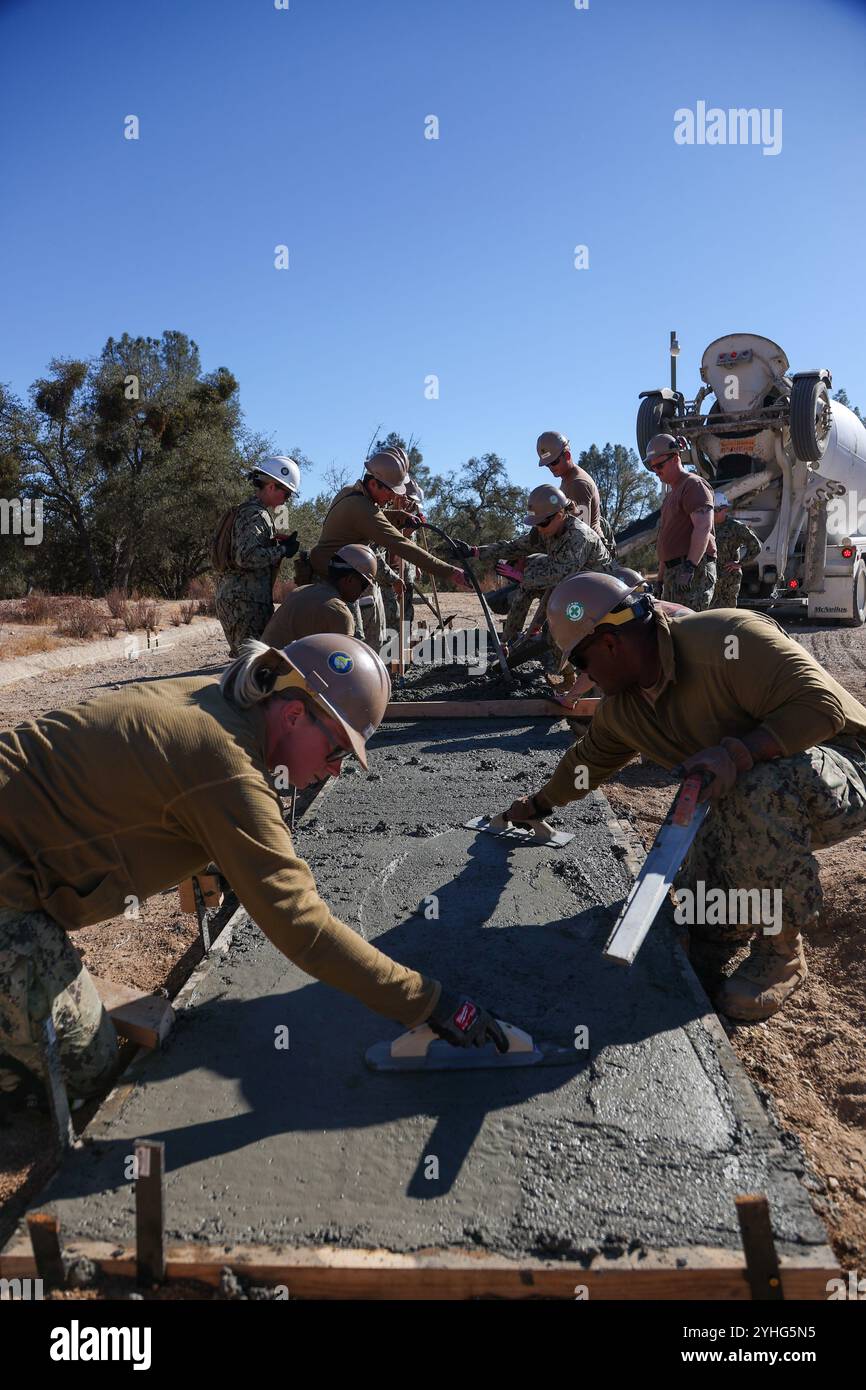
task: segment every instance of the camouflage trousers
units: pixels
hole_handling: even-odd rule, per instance
[[[83,1098],[98,1092],[105,1084],[117,1059],[117,1036],[88,973],[65,930],[46,914],[37,911],[21,912],[0,908],[0,1069],[4,1054],[15,1059],[43,1080],[45,1075],[41,1049],[41,1023],[51,1015],[56,1032],[61,1066],[68,1091],[71,1097]]]
[[[717,578],[715,588],[710,608],[733,608],[737,607],[742,578],[741,573],[733,573],[722,571]]]
[[[823,897],[814,850],[842,841],[866,828],[866,745],[844,737],[792,756],[756,764],[750,771],[739,775],[732,791],[714,805],[676,879],[676,888],[690,889],[698,906],[711,888],[723,890],[728,903],[746,907],[742,893],[751,891],[753,908],[761,898],[767,909],[775,904],[772,931],[797,932],[813,927],[820,915]],[[688,921],[697,937],[738,942],[751,938],[758,924],[752,912],[726,912],[727,920],[713,921],[709,914]]]
[[[670,567],[666,565],[663,580],[662,599],[682,604],[696,611],[703,611],[710,608],[717,580],[716,561],[704,557],[695,569],[690,585],[687,589],[675,589],[673,585],[673,576],[676,571],[676,566]]]
[[[519,586],[512,597],[502,631],[503,642],[514,643],[522,632],[534,599],[540,599],[533,620],[533,626],[537,626],[544,622],[546,610],[546,601],[550,591],[529,590]],[[558,673],[561,658],[561,654],[548,634],[545,650],[539,659],[545,672]]]
[[[386,621],[381,587],[374,582],[370,587],[370,592],[366,594],[358,602],[364,641],[378,654],[385,640]]]
[[[226,575],[220,580],[215,597],[215,610],[229,645],[231,656],[236,656],[241,643],[248,639],[261,639],[262,634],[274,611],[269,570],[263,583],[251,583],[246,575]]]

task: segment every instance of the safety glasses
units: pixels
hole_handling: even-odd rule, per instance
[[[324,760],[327,765],[339,766],[345,758],[351,754],[352,750],[343,748],[340,744],[335,744],[327,752]],[[320,728],[329,738],[332,737],[331,732],[317,716],[308,710],[310,720]]]

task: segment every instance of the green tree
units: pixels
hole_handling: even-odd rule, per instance
[[[659,507],[661,503],[660,490],[654,478],[642,464],[634,450],[623,445],[606,443],[601,450],[595,443],[579,454],[578,462],[594,479],[599,489],[602,511],[615,533],[625,526]]]

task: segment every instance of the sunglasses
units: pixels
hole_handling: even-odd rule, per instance
[[[551,524],[561,513],[556,512],[545,519],[536,521],[535,524],[537,528],[542,529]]]
[[[594,637],[589,639],[581,652],[572,651],[568,659],[570,664],[583,674],[588,670],[587,654],[596,639]]]
[[[341,764],[344,759],[351,754],[352,750],[343,748],[339,743],[332,746],[326,754],[324,760],[326,764],[332,764],[337,765]],[[324,724],[314,713],[309,712],[310,720],[326,733],[329,738],[332,737],[331,731]]]
[[[651,471],[659,472],[672,458],[680,456],[672,452],[664,456],[647,462],[647,466]]]

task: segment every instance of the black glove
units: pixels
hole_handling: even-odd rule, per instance
[[[401,516],[399,524],[401,529],[406,530],[415,531],[421,527],[422,523],[419,517],[411,513],[406,513]]]
[[[481,1047],[492,1040],[500,1053],[507,1052],[509,1044],[506,1034],[492,1014],[465,996],[458,997],[443,991],[435,1008],[426,1021],[432,1030],[452,1045],[459,1047]]]
[[[463,559],[471,558],[473,554],[473,547],[464,541],[456,538],[453,542],[454,551]]]
[[[297,530],[287,537],[279,537],[279,543],[282,550],[283,557],[287,559],[292,557],[298,552],[300,544],[298,538]]]
[[[694,577],[696,566],[688,559],[684,559],[674,572],[672,579],[672,586],[677,591],[682,591],[687,590],[690,586]]]

